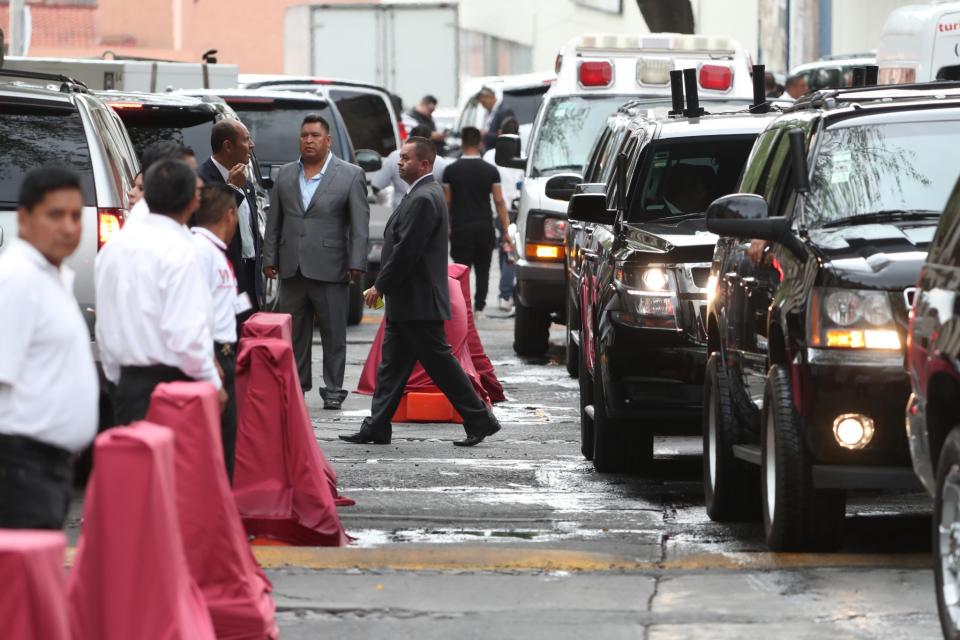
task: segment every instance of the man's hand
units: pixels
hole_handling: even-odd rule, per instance
[[[278,275],[278,268],[275,266],[263,266],[263,272],[264,276],[270,279],[276,279]]]
[[[765,251],[768,246],[768,242],[766,240],[754,239],[751,242],[746,252],[751,261],[759,265],[763,260]]]
[[[349,280],[353,281],[358,279],[364,274],[364,270],[354,269],[348,269],[347,274]]]
[[[381,296],[380,291],[379,293],[374,285],[367,290],[363,294],[364,298],[364,302],[366,306],[372,309],[374,308],[378,300]]]
[[[227,182],[231,185],[241,189],[246,185],[246,164],[236,164],[229,172]]]
[[[219,399],[221,414],[225,410],[229,397],[225,389],[221,387],[218,391],[218,399]]]

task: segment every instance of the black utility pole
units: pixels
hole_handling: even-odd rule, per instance
[[[642,16],[651,32],[670,32],[690,34],[694,33],[694,20],[693,11],[689,0],[636,0]]]

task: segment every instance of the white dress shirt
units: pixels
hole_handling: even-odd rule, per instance
[[[214,363],[213,346],[213,321],[211,297],[198,263],[192,237],[187,228],[168,216],[151,213],[136,224],[126,225],[98,253],[95,266],[95,280],[97,311],[96,334],[104,373],[109,381],[118,382],[122,366],[165,365],[178,368],[190,378],[210,381],[218,390],[222,384]]]
[[[131,208],[126,217],[125,224],[137,221],[142,221],[149,213],[149,205],[147,205],[145,198],[141,197],[141,199]]]
[[[215,234],[203,227],[192,227],[194,245],[197,252],[197,260],[205,282],[211,294],[213,317],[213,338],[215,342],[233,344],[237,339],[236,320],[237,280],[231,264],[226,257],[226,244]]]
[[[237,210],[239,223],[238,223],[241,241],[241,257],[245,259],[251,259],[255,258],[255,246],[250,219],[252,214],[243,189],[229,183],[228,179],[230,171],[222,165],[211,155],[210,160],[218,170],[226,184],[241,194],[243,198]]]
[[[371,176],[370,183],[376,190],[381,190],[389,186],[393,186],[392,207],[395,209],[409,189],[409,185],[399,176],[399,150],[394,150],[384,159],[382,167]],[[448,163],[447,159],[437,155],[433,167],[433,174],[438,183],[442,185],[443,172]]]
[[[0,366],[0,433],[26,437],[70,451],[78,451],[90,443],[97,431],[99,400],[99,385],[91,348],[89,332],[73,293],[73,272],[67,267],[56,268],[32,244],[16,238],[0,256]]]

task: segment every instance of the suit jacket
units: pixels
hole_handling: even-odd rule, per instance
[[[244,271],[240,265],[242,250],[242,243],[239,227],[227,247],[226,254],[238,277],[238,288],[248,293],[254,303],[262,299],[263,289],[260,261],[263,241],[259,229],[259,217],[255,187],[248,179],[243,188],[243,194],[234,189],[234,195],[237,207],[246,199],[250,212],[250,224],[254,245],[256,261],[255,278],[252,288],[245,278]],[[212,183],[226,184],[219,170],[210,157],[198,166],[197,174],[205,184]],[[238,219],[238,225],[242,223]]]
[[[488,150],[495,148],[498,133],[501,128],[503,121],[509,118],[516,118],[515,113],[501,102],[494,109],[491,115],[489,125],[483,138],[484,148]]]
[[[448,217],[442,188],[430,174],[414,186],[390,217],[385,227],[380,269],[375,284],[377,290],[385,295],[387,319],[392,322],[436,322],[449,320],[451,316],[448,281]]]
[[[268,214],[264,242],[263,265],[278,267],[281,279],[294,276],[298,270],[307,278],[327,282],[348,282],[347,269],[366,270],[369,229],[369,205],[367,200],[366,177],[362,169],[333,156],[307,208],[303,207],[299,182],[300,170],[299,161],[281,166],[271,194],[271,205]]]

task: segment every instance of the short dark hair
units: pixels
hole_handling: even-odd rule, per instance
[[[790,86],[802,80],[805,80],[804,76],[800,74],[790,75],[786,80],[786,86]]]
[[[412,128],[409,132],[409,136],[414,137],[420,137],[429,138],[431,134],[430,128],[424,125],[417,125]]]
[[[192,147],[186,146],[182,146],[182,157],[189,157],[196,158],[196,154]]]
[[[318,114],[314,113],[310,113],[305,116],[301,124],[301,128],[308,124],[315,123],[319,123],[326,133],[329,134],[330,132],[330,126],[327,120]]]
[[[145,174],[151,166],[161,159],[172,158],[181,159],[184,154],[184,149],[183,145],[173,140],[159,140],[152,143],[145,148],[142,155],[141,164],[141,172]]]
[[[183,159],[165,158],[155,162],[146,173],[144,180],[144,197],[149,207],[151,212],[166,215],[175,215],[183,212],[194,198],[196,191],[196,173]]]
[[[435,96],[431,94],[426,94],[421,100],[421,102],[435,106],[439,103]]]
[[[238,122],[232,119],[224,118],[215,123],[211,131],[211,137],[210,141],[212,153],[217,153],[222,149],[224,144],[228,141],[236,143],[239,137],[239,130],[237,126]]]
[[[489,96],[496,97],[496,93],[491,88],[487,86],[483,86],[474,96],[478,98],[483,95],[487,95]]]
[[[29,171],[24,178],[20,188],[18,206],[30,211],[45,198],[48,193],[64,189],[75,190],[83,192],[80,176],[73,171],[57,165],[49,165]]]
[[[413,145],[415,149],[415,153],[418,159],[428,161],[431,165],[435,162],[436,154],[436,149],[434,144],[428,138],[416,136],[411,136],[403,143],[406,145]]]
[[[226,184],[212,183],[205,185],[201,193],[201,200],[199,208],[196,214],[196,222],[198,226],[207,227],[218,224],[229,209],[238,207],[234,195],[235,191]]]
[[[508,117],[503,120],[500,125],[500,133],[505,134],[511,134],[515,135],[519,134],[519,124],[516,118]]]
[[[476,147],[480,145],[482,137],[479,129],[475,127],[470,126],[462,128],[461,132],[461,147]]]

